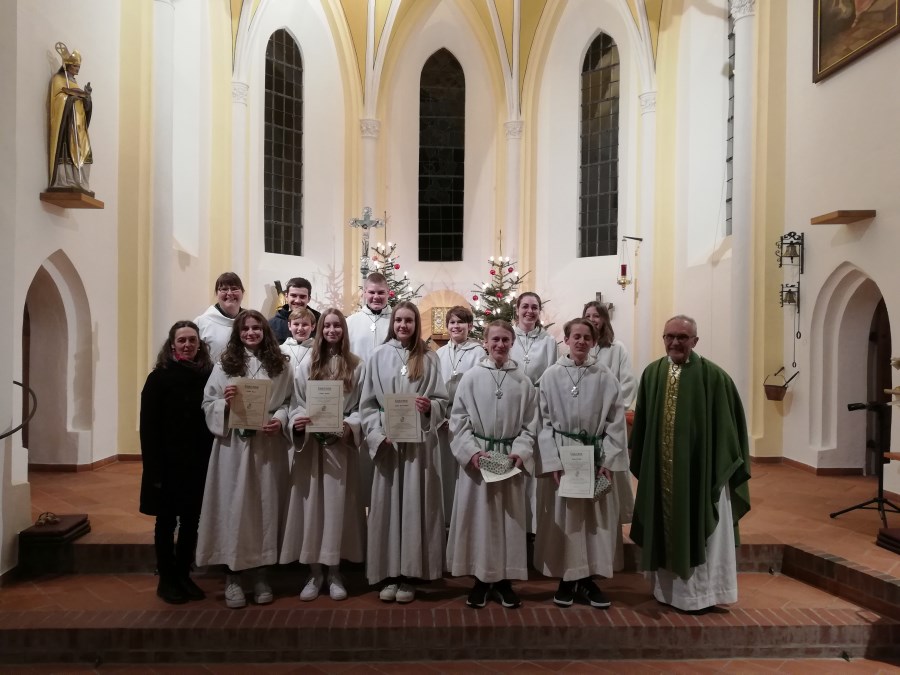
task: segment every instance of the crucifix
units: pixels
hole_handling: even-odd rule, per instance
[[[365,281],[369,273],[370,258],[369,257],[369,230],[378,228],[384,226],[384,221],[379,219],[372,219],[372,208],[367,206],[363,210],[363,214],[362,218],[354,218],[349,221],[351,228],[358,228],[362,229],[362,243],[360,257],[361,286],[365,287]]]

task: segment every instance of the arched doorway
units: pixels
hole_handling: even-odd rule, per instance
[[[93,384],[91,320],[87,298],[80,276],[66,255],[59,249],[46,259],[35,273],[26,295],[22,335],[23,379],[34,391],[38,400],[37,410],[23,439],[23,446],[27,448],[29,467],[71,470],[91,462]]]
[[[848,403],[886,402],[888,398],[882,391],[890,386],[890,324],[882,294],[876,283],[857,266],[845,262],[838,266],[826,280],[816,300],[811,324],[809,433],[811,446],[817,453],[813,464],[818,471],[875,473],[875,454],[868,450],[890,447],[890,410],[848,410]]]

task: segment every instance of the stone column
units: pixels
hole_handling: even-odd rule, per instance
[[[521,151],[524,122],[519,120],[511,120],[504,124],[506,140],[506,193],[505,216],[502,235],[502,254],[517,262],[519,254],[520,235],[522,230],[521,219],[521,206],[522,202],[521,187]]]
[[[247,236],[248,224],[247,183],[247,101],[249,88],[247,83],[232,80],[232,197],[231,270],[239,275],[246,286],[249,282],[247,278]]]
[[[174,253],[173,226],[174,209],[173,154],[174,66],[174,37],[175,9],[173,0],[155,0],[153,7],[153,161],[151,291],[150,308],[151,314],[150,327],[151,333],[149,341],[151,362],[157,345],[164,339],[174,318],[169,315],[171,304],[171,272]]]
[[[754,303],[753,294],[753,233],[752,210],[752,149],[753,93],[755,78],[755,63],[754,52],[756,27],[755,10],[756,0],[731,0],[730,7],[735,23],[734,119],[733,162],[732,245],[732,285],[731,294],[732,354],[731,373],[746,409],[750,402],[750,376],[753,356],[752,321]]]
[[[637,234],[644,241],[631,250],[639,251],[635,263],[635,310],[634,323],[635,327],[633,365],[636,374],[640,374],[645,366],[652,360],[654,346],[658,341],[661,326],[654,325],[656,318],[653,312],[655,216],[656,130],[656,91],[649,91],[639,95],[641,111],[640,174],[639,209],[638,218],[639,230]]]
[[[370,207],[375,218],[379,217],[379,210],[376,203],[377,199],[377,154],[378,140],[380,133],[380,120],[364,117],[360,122],[360,129],[362,140],[362,183],[361,187],[362,207]]]

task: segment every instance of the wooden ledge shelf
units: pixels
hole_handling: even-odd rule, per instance
[[[810,225],[833,224],[850,224],[874,218],[876,215],[876,210],[839,210],[811,218]]]
[[[54,205],[63,208],[94,209],[104,209],[105,205],[103,201],[97,199],[87,194],[79,192],[45,191],[40,194],[40,200]]]

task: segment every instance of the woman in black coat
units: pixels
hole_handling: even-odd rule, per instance
[[[200,339],[198,327],[192,321],[179,321],[173,325],[159,353],[154,369],[148,376],[141,395],[140,434],[143,468],[140,502],[140,513],[156,516],[154,541],[159,579],[157,595],[168,603],[177,604],[204,597],[204,593],[189,577],[197,540],[198,525],[208,464],[213,438],[207,427],[201,406],[205,386],[212,368],[207,344]],[[176,525],[179,532],[175,543]]]

